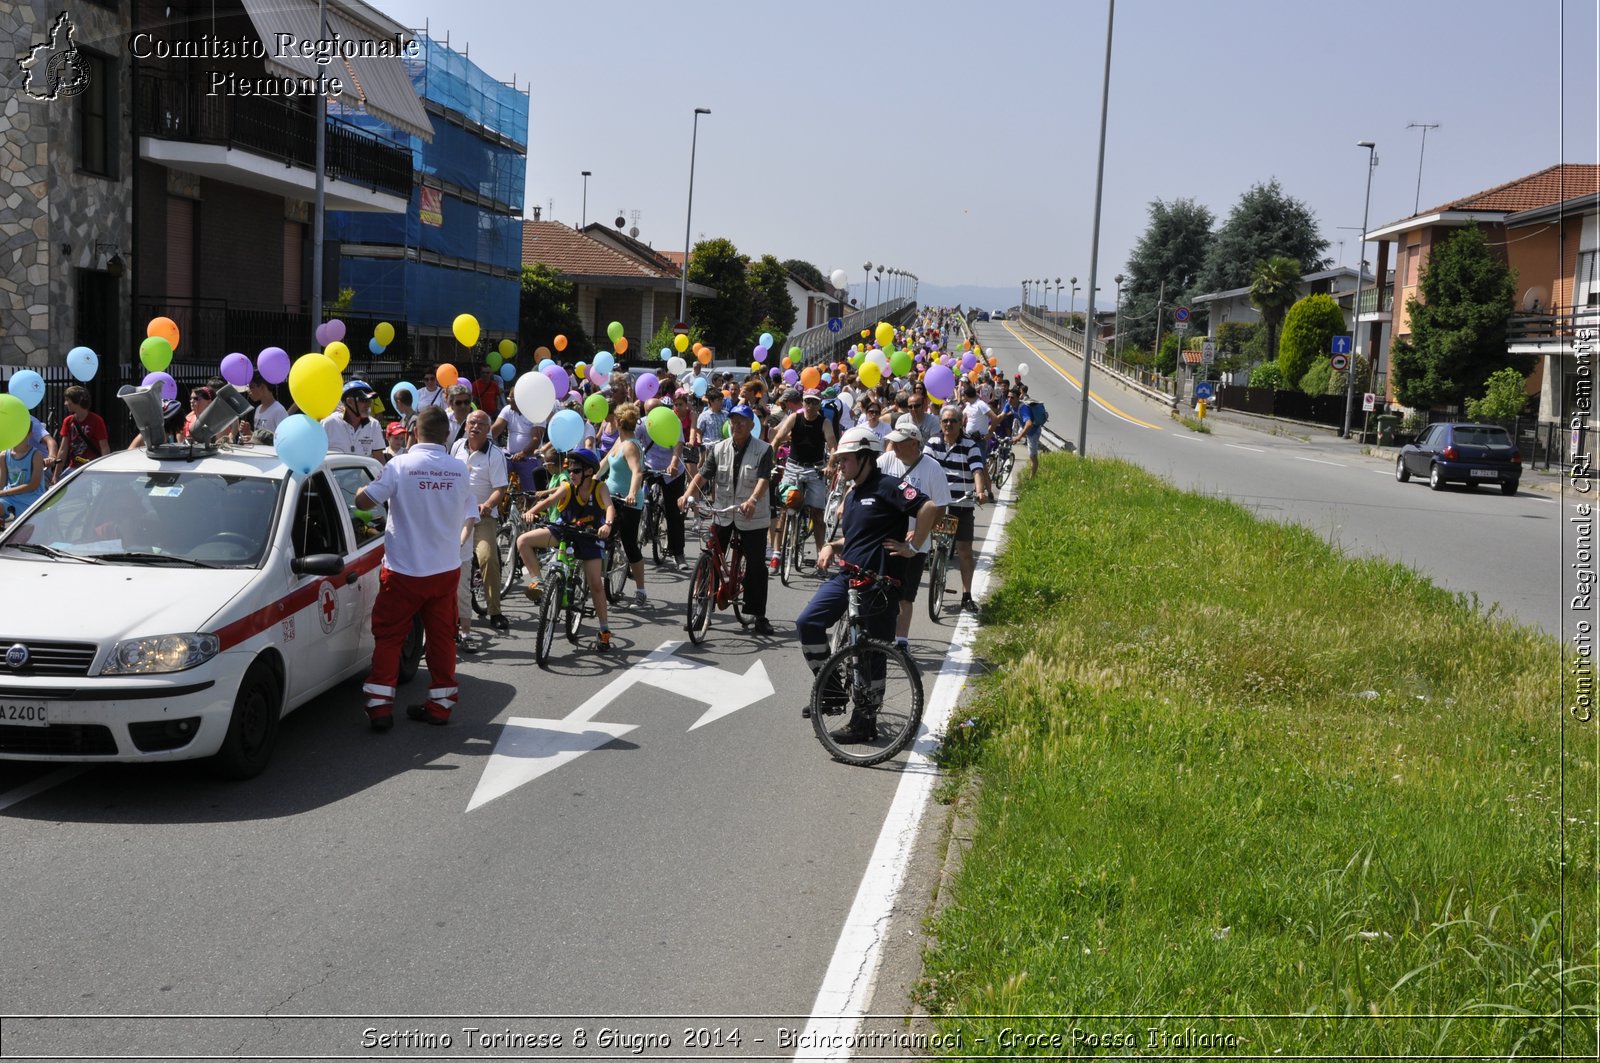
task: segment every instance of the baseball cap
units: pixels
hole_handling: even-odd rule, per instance
[[[386,433],[389,437],[404,436],[406,429],[404,424],[399,421],[395,421],[387,426]]]
[[[802,394],[800,390],[792,387],[786,389],[781,396],[780,401],[785,402],[802,401]]]
[[[915,416],[908,414],[900,417],[896,422],[893,429],[887,437],[888,442],[916,441],[920,444],[924,441]]]
[[[753,421],[755,417],[753,409],[747,404],[742,403],[732,407],[728,412],[730,417],[734,416],[743,417]]]
[[[810,401],[814,400],[820,402],[822,397],[820,392],[816,389],[809,389],[804,392],[803,397],[804,401]]]
[[[162,404],[162,412],[163,420],[169,419],[180,413],[183,409],[182,405],[175,399],[171,400],[165,400]]]

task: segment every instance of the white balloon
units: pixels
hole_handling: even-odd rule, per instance
[[[1016,373],[1018,376],[1025,377],[1028,373],[1028,365],[1025,363],[1019,363],[1017,367]]]
[[[669,361],[667,365],[668,371],[675,376],[681,375],[687,370],[687,363],[682,357],[674,356]]]
[[[842,269],[837,269],[832,272],[830,279],[835,288],[845,288],[847,283],[848,278],[846,272]]]
[[[526,372],[517,378],[514,388],[514,392],[518,408],[524,416],[537,424],[546,420],[555,408],[556,400],[554,385],[545,374],[537,372]]]

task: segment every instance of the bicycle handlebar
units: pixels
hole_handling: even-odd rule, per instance
[[[880,583],[893,587],[901,586],[901,581],[897,578],[873,570],[840,558],[836,563],[844,574],[852,577],[852,581],[860,581],[866,585]]]

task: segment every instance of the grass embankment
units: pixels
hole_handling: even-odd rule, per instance
[[[1039,482],[1025,485],[1000,563],[1001,586],[986,605],[984,654],[994,666],[943,753],[958,778],[977,777],[976,829],[947,908],[935,919],[922,996],[944,1029],[961,1029],[971,1053],[1050,1051],[997,1041],[1002,1030],[1063,1036],[1058,1054],[1379,1055],[1518,1055],[1593,1051],[1595,1005],[1594,725],[1573,722],[1560,705],[1561,646],[1544,634],[1479,615],[1470,602],[1393,563],[1345,558],[1311,532],[1259,520],[1235,504],[1181,493],[1124,462],[1046,458]],[[1564,923],[1560,915],[1564,827],[1568,884]],[[1106,1047],[1108,1035],[1133,1036],[1136,1046]],[[1562,721],[1568,728],[1562,809]],[[1061,1014],[1063,1020],[1001,1018]]]

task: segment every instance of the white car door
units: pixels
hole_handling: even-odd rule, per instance
[[[289,670],[291,697],[305,696],[328,686],[350,672],[356,658],[359,634],[368,617],[362,606],[358,558],[349,538],[340,493],[322,469],[303,480],[296,495],[291,533],[294,557],[333,553],[344,560],[344,568],[335,576],[304,575],[292,577],[305,603],[292,617],[295,629]]]
[[[379,588],[379,572],[384,551],[387,505],[371,514],[372,520],[359,520],[352,516],[352,526],[356,538],[353,564],[359,575],[357,583],[360,600],[360,621],[357,626],[355,655],[363,670],[368,667],[375,644],[370,619]],[[347,512],[354,513],[357,492],[375,481],[376,471],[366,463],[353,461],[348,464],[336,464],[329,467]]]

